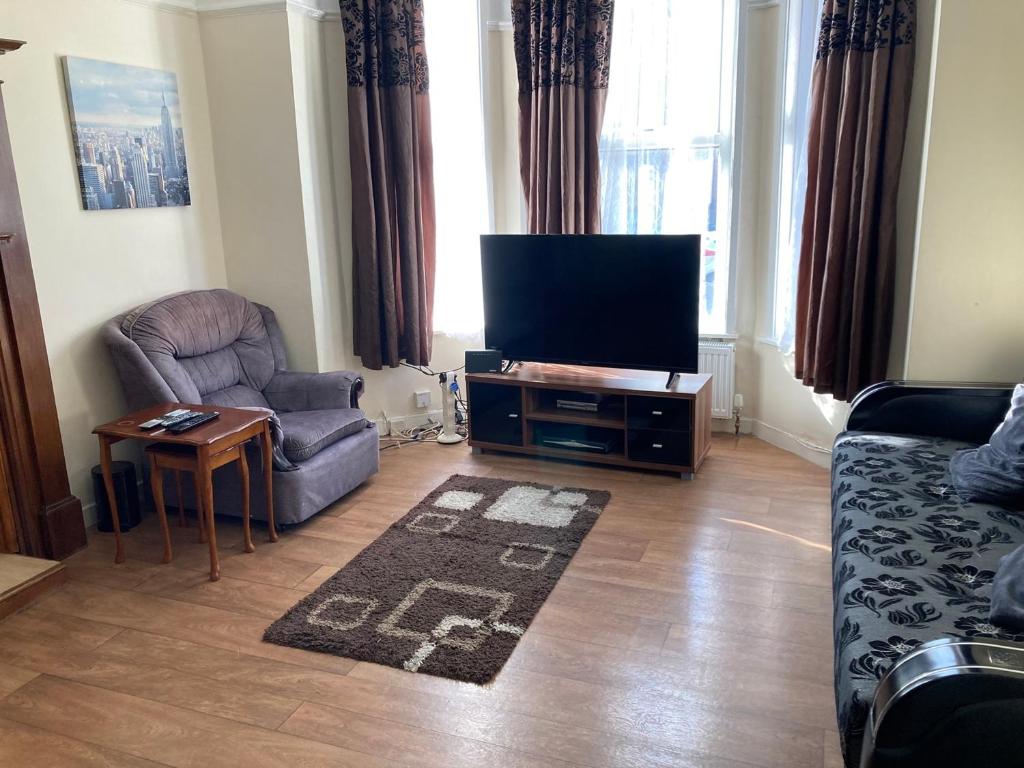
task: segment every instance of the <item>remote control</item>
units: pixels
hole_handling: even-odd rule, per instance
[[[138,425],[140,429],[146,430],[150,430],[162,425],[162,418],[156,418],[143,422]]]
[[[168,427],[168,431],[174,434],[178,434],[194,428],[219,417],[219,412],[194,412],[191,416],[173,424]]]
[[[179,423],[196,415],[196,412],[193,412],[186,409],[181,409],[165,415],[161,421],[162,426],[169,427],[175,424]]]

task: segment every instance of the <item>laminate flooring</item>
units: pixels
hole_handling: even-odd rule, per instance
[[[93,532],[87,549],[66,560],[68,582],[0,623],[0,766],[241,766],[245,768],[327,766],[620,768],[646,766],[833,768],[840,766],[832,689],[828,471],[752,437],[715,437],[711,454],[696,480],[497,454],[473,455],[467,446],[409,445],[383,452],[381,472],[353,494],[270,545],[259,528],[256,553],[242,553],[240,525],[229,519],[218,519],[222,580],[207,581],[208,554],[194,530],[173,527],[175,561],[162,566],[159,530],[153,515],[125,536],[128,560],[114,566],[112,536]],[[483,687],[260,642],[265,627],[344,564],[453,472],[610,490],[612,500],[494,683]]]

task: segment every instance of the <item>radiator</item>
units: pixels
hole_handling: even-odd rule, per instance
[[[703,341],[698,345],[698,372],[712,374],[712,417],[728,419],[733,417],[733,404],[735,388],[735,347],[734,343]]]

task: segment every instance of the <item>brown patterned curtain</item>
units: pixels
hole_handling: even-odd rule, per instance
[[[352,201],[353,291],[354,350],[367,368],[397,367],[403,358],[413,365],[428,365],[431,355],[435,257],[435,223],[427,59],[424,41],[423,0],[341,0],[340,5],[346,50]]]
[[[600,183],[598,149],[607,91],[614,0],[512,0],[514,42],[519,84],[519,124],[520,172],[528,210],[528,231],[533,234],[548,233],[582,234],[600,232]]]
[[[914,58],[915,0],[825,0],[812,83],[807,186],[803,221],[796,304],[796,376],[816,391],[850,401],[863,386],[885,379],[891,331],[895,259],[897,193],[909,107]]]

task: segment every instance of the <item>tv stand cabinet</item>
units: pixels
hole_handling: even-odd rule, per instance
[[[507,373],[466,374],[469,414],[469,443],[475,451],[490,450],[567,459],[648,470],[672,472],[689,479],[701,466],[711,445],[711,376],[707,374],[678,374],[666,389],[664,373],[551,364],[524,364]],[[577,407],[565,407],[568,400]]]

